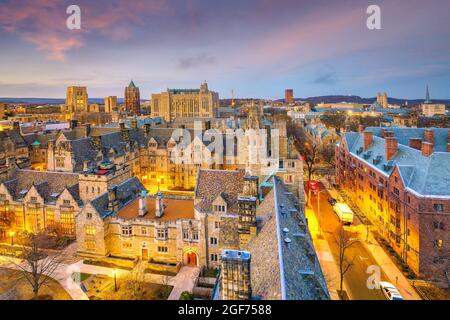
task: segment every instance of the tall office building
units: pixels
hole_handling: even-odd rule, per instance
[[[66,92],[66,98],[65,109],[66,113],[75,114],[75,113],[86,112],[88,109],[88,100],[87,87],[69,86]]]
[[[290,104],[294,103],[294,96],[293,89],[286,89],[285,92],[285,102],[286,104]]]
[[[137,88],[132,80],[129,85],[125,88],[124,100],[124,104],[125,110],[126,110],[132,114],[139,114],[140,112],[140,92],[138,86]]]
[[[105,108],[105,112],[109,113],[116,110],[117,106],[117,96],[107,96],[106,98],[105,96],[104,102]]]
[[[156,94],[152,94],[151,101],[151,117],[160,117],[167,121],[171,121],[176,118],[178,119],[193,118],[212,118],[218,115],[219,100],[219,96],[217,92],[210,91],[206,82],[201,84],[200,89],[169,89],[165,92]]]
[[[250,269],[251,259],[251,252],[235,250],[223,250],[221,256],[221,295],[223,300],[249,300],[252,294],[251,287]]]

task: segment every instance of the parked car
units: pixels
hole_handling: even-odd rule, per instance
[[[380,288],[382,291],[387,300],[404,300],[403,298],[397,289],[394,285],[388,282],[379,282]]]
[[[333,206],[337,203],[336,199],[332,198],[328,198],[328,202],[329,202],[331,206]]]

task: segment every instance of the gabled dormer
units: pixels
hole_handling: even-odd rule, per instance
[[[152,137],[149,139],[148,146],[149,148],[155,150],[156,150],[158,146],[158,142]]]
[[[227,203],[225,199],[225,195],[222,193],[220,193],[213,202],[212,205],[212,212],[214,213],[221,214],[225,214],[227,211]]]

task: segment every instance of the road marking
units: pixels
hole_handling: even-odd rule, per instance
[[[367,260],[370,258],[364,257],[363,257],[359,255],[359,257],[361,261]]]

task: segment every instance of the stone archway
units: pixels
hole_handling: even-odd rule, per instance
[[[198,256],[196,252],[191,250],[185,253],[184,262],[185,265],[192,266],[197,266],[198,264]]]

